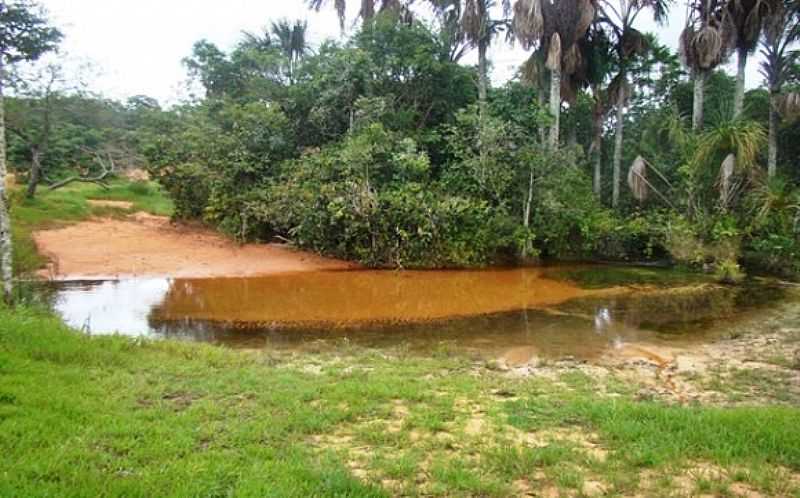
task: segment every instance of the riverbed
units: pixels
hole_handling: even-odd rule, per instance
[[[756,280],[742,286],[723,286],[705,282],[664,279],[670,284],[650,285],[624,275],[607,284],[587,286],[565,276],[563,269],[519,268],[464,271],[384,271],[362,270],[299,272],[256,277],[224,278],[136,278],[113,280],[54,282],[53,306],[68,324],[88,334],[109,334],[202,341],[236,348],[308,351],[352,345],[376,348],[403,347],[416,354],[432,354],[443,351],[503,359],[511,364],[524,363],[534,358],[576,358],[590,360],[631,348],[687,348],[716,340],[741,321],[756,319],[790,297],[782,286]],[[669,270],[646,270],[660,279],[672,276]],[[578,268],[596,275],[603,267]],[[608,268],[607,272],[620,272],[619,268]]]

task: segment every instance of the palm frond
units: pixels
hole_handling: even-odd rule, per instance
[[[629,169],[627,179],[628,185],[634,198],[643,203],[647,198],[648,194],[647,169],[645,159],[641,156],[637,156]]]
[[[785,120],[792,122],[800,118],[800,92],[791,92],[783,95],[778,99],[778,111]]]
[[[694,0],[691,4],[690,16],[679,40],[679,54],[684,65],[693,70],[710,70],[726,60],[735,46],[736,40],[736,29],[726,3],[722,0]]]
[[[694,166],[699,169],[708,168],[721,157],[733,154],[736,158],[736,166],[739,171],[748,172],[757,168],[760,153],[766,145],[767,139],[766,131],[762,125],[753,121],[730,121],[721,124],[716,127],[705,132],[700,138],[692,161]]]
[[[736,169],[736,156],[730,152],[725,158],[721,164],[718,182],[720,194],[720,203],[723,209],[727,209],[731,204],[733,200],[735,191],[733,182],[735,169]]]
[[[519,40],[524,48],[528,49],[539,41],[543,33],[544,27],[544,21],[542,7],[542,0],[519,0],[514,4],[513,30]]]
[[[346,17],[346,0],[333,0],[334,7],[336,11],[339,21],[341,29],[344,30],[345,23]],[[318,12],[326,5],[329,3],[329,0],[307,0],[307,5],[312,9]]]

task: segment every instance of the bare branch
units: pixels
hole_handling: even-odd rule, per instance
[[[92,176],[82,176],[78,175],[66,178],[49,186],[49,190],[55,190],[75,182],[90,183],[94,183],[105,189],[109,188],[105,180],[107,177],[115,172],[116,168],[113,158],[110,153],[107,153],[107,163],[99,153],[95,153],[95,161],[101,166],[102,170],[98,175]]]

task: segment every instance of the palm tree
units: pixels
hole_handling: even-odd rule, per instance
[[[273,40],[269,31],[265,28],[261,34],[247,31],[242,31],[242,40],[239,44],[239,48],[250,50],[263,51],[268,51],[274,48]]]
[[[612,206],[616,207],[619,201],[621,178],[621,170],[624,122],[624,109],[630,94],[630,86],[628,80],[628,71],[631,64],[636,58],[642,56],[648,49],[648,42],[645,36],[633,27],[634,22],[642,11],[651,9],[655,21],[659,23],[665,19],[668,11],[670,0],[598,0],[598,17],[597,22],[608,29],[612,36],[618,71],[609,92],[613,98],[616,111],[616,127],[613,166],[613,177]]]
[[[716,186],[719,191],[719,204],[722,210],[727,210],[744,187],[746,178],[752,176],[752,173],[757,167],[759,157],[767,138],[762,125],[756,122],[733,119],[717,124],[714,128],[704,132],[698,138],[690,165],[695,172],[706,171],[720,159],[723,159],[717,176]]]
[[[288,61],[288,74],[290,85],[294,80],[295,70],[298,63],[309,51],[309,47],[306,39],[307,25],[306,21],[297,20],[293,23],[285,19],[272,23],[271,28],[271,32],[276,38],[282,52]]]
[[[736,31],[728,8],[724,0],[692,0],[688,7],[690,11],[687,17],[687,23],[680,37],[680,46],[679,50],[683,64],[691,70],[694,81],[694,92],[692,126],[695,131],[700,130],[703,125],[703,111],[705,84],[710,72],[720,64],[727,59],[734,45]]]
[[[487,117],[488,89],[489,85],[488,66],[488,49],[493,38],[498,34],[509,27],[510,23],[507,19],[491,19],[491,12],[497,5],[497,0],[454,0],[428,0],[438,17],[458,23],[450,27],[455,29],[455,40],[463,40],[471,47],[478,47],[478,82],[479,104],[479,117],[482,129],[484,127]],[[503,12],[510,12],[510,0],[503,0]],[[481,164],[485,162],[485,147],[479,145],[481,152]]]
[[[546,68],[550,71],[550,112],[553,119],[548,140],[551,148],[558,147],[559,136],[562,78],[573,74],[578,68],[581,62],[581,54],[577,42],[585,36],[595,17],[596,8],[593,0],[517,0],[514,9],[514,32],[525,48],[537,46],[544,59]]]
[[[367,21],[371,20],[377,12],[390,11],[402,12],[413,0],[406,2],[402,0],[361,0],[361,7],[358,15],[362,20]],[[317,11],[319,11],[329,3],[333,3],[335,9],[339,18],[341,28],[344,29],[347,1],[345,0],[306,0],[309,7]]]
[[[461,0],[428,0],[433,8],[439,24],[439,37],[448,48],[448,60],[451,62],[459,62],[466,54],[472,45],[466,40],[461,24],[461,20],[462,4]]]
[[[592,142],[589,150],[593,157],[593,189],[596,196],[600,198],[602,190],[603,124],[611,107],[607,85],[609,77],[612,71],[613,59],[613,48],[606,32],[599,24],[595,24],[588,33],[586,38],[581,44],[584,49],[585,71],[583,71],[584,79],[583,83],[590,88],[593,102],[592,109]]]
[[[546,97],[545,93],[549,86],[549,79],[547,70],[544,64],[544,58],[540,50],[536,49],[522,65],[520,69],[520,78],[522,83],[534,87],[536,91],[537,104],[539,109],[544,109],[546,105]],[[547,131],[543,126],[538,126],[539,139],[542,144],[547,143]]]
[[[737,66],[736,89],[734,100],[734,118],[738,118],[742,113],[744,101],[745,79],[745,74],[748,56],[757,47],[765,20],[774,9],[778,7],[779,0],[729,0],[728,9],[735,31],[735,47],[737,55]]]
[[[479,104],[482,116],[486,111],[487,97],[489,84],[488,71],[488,60],[487,53],[493,37],[508,27],[509,23],[506,19],[496,20],[491,19],[490,12],[496,5],[495,0],[465,0],[461,18],[461,29],[466,39],[473,47],[477,47],[478,51]],[[504,2],[505,11],[509,10],[507,2]]]
[[[793,45],[800,40],[800,3],[789,0],[785,0],[782,4],[777,6],[766,20],[765,35],[761,43],[761,53],[763,57],[760,72],[765,78],[770,96],[768,135],[768,174],[771,178],[776,175],[778,146],[777,139],[777,133],[780,110],[789,111],[787,104],[799,101],[795,96],[790,96],[782,102],[781,93],[784,84],[790,75],[793,67],[800,59],[800,50],[792,49]]]

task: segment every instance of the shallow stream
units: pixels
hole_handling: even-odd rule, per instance
[[[569,272],[541,269],[501,269],[474,271],[337,271],[297,273],[251,278],[181,279],[158,278],[55,283],[54,307],[67,323],[90,334],[120,333],[124,335],[204,341],[240,348],[266,348],[311,351],[347,343],[379,348],[402,346],[416,352],[455,351],[507,358],[511,362],[523,362],[532,357],[572,357],[589,359],[629,344],[650,344],[685,347],[715,339],[746,319],[754,320],[788,297],[782,288],[761,282],[737,287],[727,287],[678,278],[666,271],[590,267]]]

